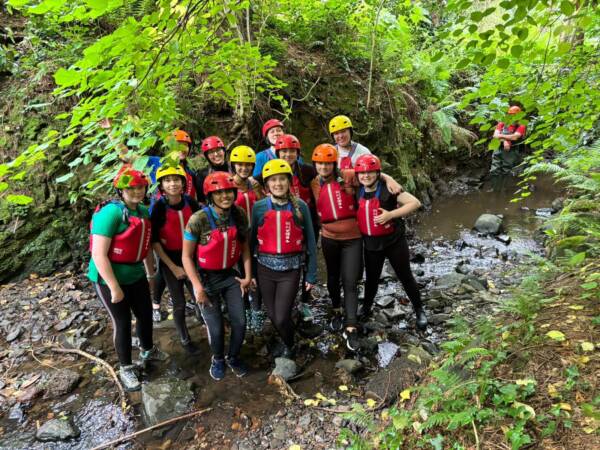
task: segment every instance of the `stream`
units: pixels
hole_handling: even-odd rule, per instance
[[[158,346],[172,356],[168,362],[143,369],[145,383],[165,386],[167,394],[152,403],[139,392],[127,394],[132,408],[123,414],[114,385],[104,370],[75,355],[57,355],[43,347],[49,342],[80,349],[116,364],[109,322],[85,277],[77,269],[45,278],[32,277],[17,283],[0,286],[0,449],[77,449],[92,448],[150,425],[174,410],[181,414],[192,409],[212,408],[207,414],[144,434],[118,448],[287,448],[293,443],[305,448],[335,448],[336,431],[346,424],[341,417],[308,407],[293,398],[320,399],[321,405],[347,406],[366,397],[379,398],[398,395],[389,384],[381,388],[381,375],[397,376],[398,364],[410,354],[421,364],[436,354],[448,330],[452,314],[457,313],[471,321],[498,309],[507,290],[516,284],[525,271],[520,270],[532,256],[544,254],[536,233],[548,215],[559,190],[547,179],[539,179],[534,194],[521,203],[510,203],[511,192],[488,193],[456,180],[455,195],[434,201],[431,211],[420,213],[409,226],[413,271],[421,288],[430,324],[425,332],[416,332],[411,307],[402,288],[386,264],[372,319],[366,324],[359,353],[346,352],[341,335],[328,330],[329,302],[324,284],[318,285],[311,306],[315,319],[301,326],[297,363],[301,374],[288,382],[294,394],[287,396],[280,385],[268,383],[273,364],[268,352],[273,343],[273,331],[267,322],[262,336],[248,335],[241,356],[250,366],[250,373],[240,380],[228,372],[223,382],[214,382],[208,375],[210,361],[206,330],[191,313],[187,320],[192,338],[205,353],[198,358],[184,355],[171,320],[162,321],[154,330]],[[42,442],[35,438],[43,423],[56,419],[69,424],[76,434],[64,440]],[[484,236],[471,229],[481,213],[502,214],[504,231],[500,237]],[[320,260],[319,275],[324,282],[324,263]]]

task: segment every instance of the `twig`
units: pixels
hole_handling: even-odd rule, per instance
[[[476,426],[475,425],[474,420],[470,420],[472,425],[475,438],[476,449],[479,450],[480,448],[479,438]]]
[[[35,354],[33,346],[30,350],[33,358],[34,359],[41,365],[44,366],[49,367],[55,370],[61,370],[56,367],[50,364],[44,362],[38,359]]]
[[[47,347],[52,351],[59,353],[66,353],[77,354],[86,358],[98,364],[104,368],[109,374],[113,380],[119,391],[119,395],[121,404],[121,407],[124,411],[127,407],[127,398],[124,390],[113,368],[106,361],[102,359],[92,355],[84,351],[76,349],[68,349],[60,347],[54,346]]]
[[[93,448],[92,450],[101,450],[132,439],[142,434],[155,429],[178,421],[184,419],[199,415],[212,410],[212,408],[206,408],[206,409],[195,411],[173,418],[164,421],[149,427],[114,440]]]

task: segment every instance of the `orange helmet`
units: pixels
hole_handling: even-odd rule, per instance
[[[186,131],[180,130],[178,129],[173,132],[173,136],[177,142],[179,142],[186,143],[191,145],[192,144],[192,140],[190,136]]]
[[[329,144],[320,144],[313,149],[312,160],[313,162],[332,163],[336,163],[338,159],[338,155],[337,150],[333,145]]]
[[[221,171],[217,171],[209,174],[205,179],[203,184],[203,188],[205,195],[216,191],[232,189],[235,190],[236,188],[232,175],[226,172]]]
[[[512,115],[520,113],[522,111],[520,107],[515,105],[514,106],[510,106],[507,113]]]

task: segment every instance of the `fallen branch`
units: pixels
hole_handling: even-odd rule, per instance
[[[114,446],[114,445],[119,444],[132,439],[142,434],[147,432],[178,421],[184,419],[196,416],[212,410],[212,408],[206,408],[206,409],[195,411],[173,418],[164,421],[149,427],[114,440],[93,448],[92,450],[99,450]]]
[[[116,373],[110,364],[109,364],[104,360],[79,349],[69,349],[61,347],[53,346],[47,347],[52,351],[59,353],[65,353],[76,354],[84,357],[92,361],[101,366],[104,370],[108,372],[111,377],[119,390],[119,395],[122,409],[124,412],[127,408],[127,397],[123,388],[118,378]]]

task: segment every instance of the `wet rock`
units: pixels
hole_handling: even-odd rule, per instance
[[[395,343],[391,342],[383,342],[378,344],[378,351],[377,358],[379,366],[383,368],[387,367],[395,357],[398,351],[399,347]]]
[[[279,376],[286,381],[293,377],[297,374],[297,367],[296,363],[292,360],[283,357],[275,358],[275,363],[276,367],[273,369],[272,375]]]
[[[323,327],[317,323],[311,322],[300,322],[298,327],[298,331],[300,335],[304,337],[309,339],[313,339],[319,336],[323,331]]]
[[[53,326],[56,331],[62,331],[70,327],[74,320],[78,318],[79,317],[81,313],[79,312],[75,312],[68,317],[62,320]]]
[[[425,262],[426,258],[427,250],[422,246],[418,246],[412,253],[410,260],[413,263],[419,264],[423,264]]]
[[[19,325],[18,325],[10,331],[6,337],[6,341],[10,343],[11,342],[17,339],[21,334],[23,330],[21,326]]]
[[[376,298],[375,303],[379,306],[383,308],[386,308],[394,304],[395,300],[393,297],[389,296],[381,296]]]
[[[73,334],[64,334],[60,335],[59,339],[63,346],[67,348],[73,349],[84,350],[89,347],[90,344],[88,339],[84,337],[78,337]]]
[[[80,432],[73,424],[70,420],[51,419],[39,428],[36,433],[36,439],[43,442],[56,441],[62,441],[79,437]]]
[[[563,209],[565,200],[563,197],[558,197],[552,201],[551,207],[554,213],[556,213]]]
[[[486,290],[488,285],[487,280],[478,278],[474,276],[470,275],[467,275],[463,281],[463,285],[465,285],[469,286],[473,288],[477,291],[484,291]]]
[[[428,305],[430,309],[434,310],[438,309],[443,306],[442,305],[440,301],[436,299],[431,299],[427,300],[427,305]]]
[[[429,317],[429,322],[434,325],[440,324],[445,322],[451,319],[451,315],[450,314],[442,313],[437,313],[439,314],[434,314]]]
[[[414,275],[420,277],[425,275],[425,271],[421,269],[415,269],[417,270],[413,270]]]
[[[190,382],[176,379],[168,379],[164,378],[142,385],[142,395],[143,413],[144,419],[147,425],[153,425],[160,422],[186,413],[190,411],[193,400],[193,395]]]
[[[376,313],[375,313],[373,318],[376,323],[381,327],[385,328],[390,326],[391,325],[386,315],[381,311],[380,311]]]
[[[492,214],[482,214],[476,221],[474,228],[478,231],[482,233],[489,234],[498,234],[502,227],[502,220],[499,216]]]
[[[554,212],[552,208],[537,208],[535,212],[536,216],[547,218],[545,217],[550,217],[553,213]]]
[[[388,320],[393,321],[397,320],[397,319],[406,317],[407,313],[405,309],[404,309],[402,305],[397,304],[393,308],[387,309],[382,310],[383,315],[385,315]]]
[[[365,388],[366,395],[377,400],[383,400],[386,405],[396,399],[402,390],[414,384],[417,378],[416,374],[421,365],[406,358],[397,358],[386,368],[377,372],[369,381]]]
[[[408,359],[412,359],[419,364],[428,365],[432,359],[432,355],[421,346],[410,345],[406,352],[406,356]]]
[[[352,359],[345,359],[337,362],[335,366],[338,369],[345,371],[346,373],[353,374],[360,370],[364,366],[360,361]]]
[[[22,407],[20,403],[17,403],[9,410],[8,419],[15,420],[20,423],[24,421],[25,417],[25,414]]]
[[[277,424],[274,428],[272,433],[272,437],[280,441],[284,441],[286,438],[286,428],[284,424]]]
[[[362,339],[360,343],[360,347],[362,351],[368,354],[372,354],[376,352],[378,348],[379,343],[378,342],[374,337],[367,337],[369,338]]]
[[[460,264],[455,267],[455,271],[460,274],[467,275],[469,272],[470,274],[470,267],[464,264]]]
[[[77,386],[81,378],[79,373],[69,369],[60,369],[56,371],[53,371],[47,381],[42,386],[45,392],[44,397],[46,399],[53,399],[72,392]]]
[[[509,235],[505,234],[501,234],[497,236],[496,235],[495,239],[505,244],[505,245],[509,245],[511,241],[511,237]]]
[[[438,289],[450,289],[458,287],[462,282],[465,278],[465,275],[457,273],[448,273],[443,275],[436,280],[435,285]]]

